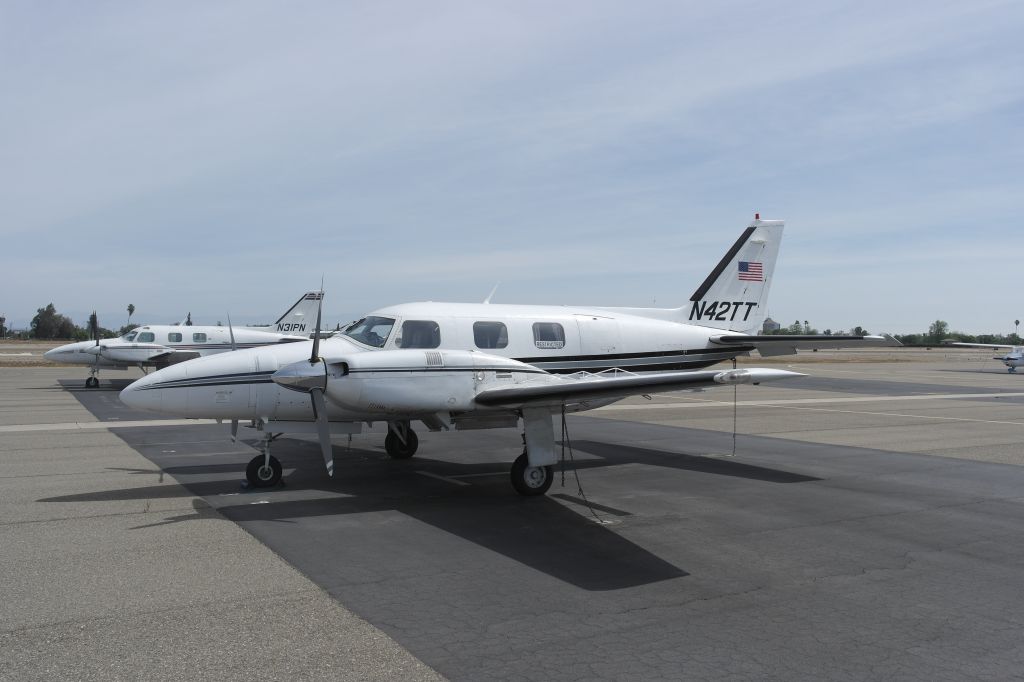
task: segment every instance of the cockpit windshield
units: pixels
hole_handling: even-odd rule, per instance
[[[369,316],[354,323],[344,330],[344,335],[364,344],[379,348],[383,347],[396,321],[392,318]]]
[[[123,335],[119,340],[126,342],[130,342],[135,339],[137,335],[137,331],[132,331]]]

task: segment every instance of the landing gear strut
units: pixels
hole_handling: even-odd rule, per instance
[[[390,456],[395,459],[407,459],[412,457],[415,453],[418,447],[418,438],[413,430],[412,430],[408,421],[400,422],[389,422],[389,430],[385,440],[385,449]]]
[[[545,494],[553,482],[554,474],[553,467],[549,465],[536,467],[530,467],[526,450],[516,459],[511,469],[511,482],[516,491],[522,496],[536,496]]]
[[[264,434],[259,446],[261,453],[253,458],[248,464],[246,470],[246,477],[250,486],[256,488],[264,488],[276,486],[282,482],[282,467],[279,461],[270,454],[270,444],[274,438],[272,434]]]

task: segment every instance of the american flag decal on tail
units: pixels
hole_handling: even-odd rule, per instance
[[[763,282],[763,264],[760,262],[750,262],[740,261],[738,265],[738,279],[742,281],[752,281]]]

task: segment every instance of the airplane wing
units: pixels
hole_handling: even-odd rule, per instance
[[[799,350],[852,348],[881,347],[898,347],[903,345],[892,337],[870,335],[866,336],[816,335],[749,335],[726,334],[710,338],[712,343],[724,346],[753,346],[764,357],[795,354]]]
[[[758,384],[762,382],[805,376],[799,373],[785,370],[754,368],[741,369],[673,372],[652,374],[605,377],[598,375],[589,375],[582,377],[567,376],[556,382],[546,383],[528,383],[486,390],[477,394],[475,401],[479,405],[491,407],[515,407],[565,404],[597,399],[622,398],[634,395],[703,388],[723,385]]]
[[[1014,349],[1016,346],[1005,344],[985,344],[977,343],[953,342],[945,345],[965,347],[986,348],[994,350],[1003,349]]]

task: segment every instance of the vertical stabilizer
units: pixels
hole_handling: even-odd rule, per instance
[[[785,221],[762,220],[757,216],[692,296],[688,305],[679,310],[681,321],[696,325],[746,334],[758,334],[766,315],[767,301]]]

